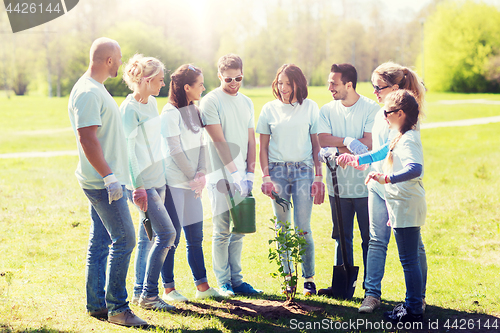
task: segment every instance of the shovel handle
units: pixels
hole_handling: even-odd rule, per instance
[[[350,265],[347,259],[347,251],[345,241],[345,235],[343,225],[343,220],[342,216],[340,198],[338,185],[337,172],[338,164],[337,166],[336,162],[334,167],[332,167],[329,160],[327,158],[326,162],[327,166],[331,172],[332,176],[332,182],[334,191],[335,203],[339,234],[339,240],[341,248],[343,262],[346,267]],[[338,156],[338,152],[335,156],[335,160]]]

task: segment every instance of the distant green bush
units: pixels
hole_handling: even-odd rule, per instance
[[[500,55],[500,10],[494,6],[470,0],[465,1],[449,0],[438,4],[435,11],[428,18],[425,24],[425,74],[426,84],[429,89],[436,91],[467,92],[499,92],[500,77],[496,65]]]

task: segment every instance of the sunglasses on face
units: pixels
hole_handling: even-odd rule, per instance
[[[243,79],[243,75],[239,75],[239,76],[233,78],[231,77],[222,77],[223,79],[226,83],[230,83],[234,81],[233,80],[237,82],[241,82]]]
[[[373,87],[375,91],[376,92],[378,93],[383,90],[390,87],[390,86],[381,87],[374,85],[373,86]]]
[[[384,110],[384,116],[387,117],[388,117],[388,115],[392,113],[397,112],[400,110],[398,109],[394,109],[396,110],[392,110],[388,111]]]

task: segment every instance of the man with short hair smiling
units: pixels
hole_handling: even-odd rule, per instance
[[[371,150],[372,142],[371,132],[375,115],[379,109],[379,105],[372,100],[356,93],[357,73],[355,67],[350,64],[333,64],[328,78],[329,88],[334,100],[321,107],[318,127],[318,136],[321,147],[333,147],[333,150],[342,153],[352,153],[357,155]],[[365,269],[369,242],[368,193],[364,181],[369,171],[358,170],[351,168],[337,170],[342,218],[348,260],[350,265],[354,265],[353,254],[353,233],[354,215],[356,215],[362,239],[363,261]],[[336,256],[335,265],[342,265],[343,263],[336,223],[338,225],[331,174],[329,170],[330,176],[326,178],[327,182],[336,242]],[[319,289],[318,294],[330,294],[330,289]],[[366,268],[363,275],[366,276]]]
[[[243,78],[242,61],[238,55],[228,54],[221,57],[218,62],[218,76],[221,82],[220,87],[207,94],[201,101],[202,118],[209,137],[209,149],[212,171],[207,178],[207,187],[211,202],[213,219],[213,268],[222,295],[229,297],[239,294],[254,294],[263,292],[254,288],[244,281],[241,272],[241,256],[244,234],[236,233],[231,233],[229,208],[224,194],[218,191],[216,185],[219,180],[224,179],[237,184],[243,197],[251,191],[253,185],[256,151],[254,128],[254,109],[252,101],[247,97],[239,92]],[[228,171],[232,177],[226,177]]]

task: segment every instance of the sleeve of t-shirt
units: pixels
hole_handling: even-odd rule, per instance
[[[218,99],[216,95],[211,93],[204,97],[201,101],[200,105],[202,121],[203,121],[204,125],[208,125],[221,124],[221,121],[219,113],[219,106]]]
[[[326,105],[321,108],[319,112],[318,127],[317,133],[326,133],[331,134],[332,128],[330,123],[329,114],[329,109]]]
[[[377,104],[372,104],[369,112],[368,115],[363,131],[367,133],[371,133],[375,121],[375,117],[380,108]]]
[[[311,104],[310,109],[311,107],[310,114],[310,118],[311,116],[310,123],[310,134],[314,134],[318,133],[319,110],[317,103],[316,103],[313,101],[311,101]]]
[[[180,122],[182,119],[180,113],[177,109],[170,108],[162,113],[161,120],[161,125],[162,135],[164,138],[175,137],[181,135],[180,126]]]
[[[265,104],[262,109],[257,123],[256,132],[260,134],[265,134],[269,135],[271,134],[271,130],[268,118],[269,109],[268,108],[268,104]]]
[[[248,127],[249,128],[255,128],[254,115],[254,107],[253,103],[249,97],[248,100],[251,112],[251,116],[249,120]]]
[[[75,121],[76,129],[83,128],[91,126],[102,126],[102,121],[100,113],[101,111],[101,103],[98,97],[93,93],[89,92],[78,96],[75,102]]]
[[[121,105],[121,113],[122,123],[124,130],[126,138],[133,137],[137,137],[137,128],[139,124],[139,120],[135,109],[133,105],[129,103]]]
[[[411,163],[407,165],[403,168],[403,169],[396,173],[390,176],[390,179],[391,183],[395,184],[401,182],[407,181],[418,177],[422,174],[423,166],[420,164],[415,163]]]
[[[384,160],[389,152],[389,148],[390,142],[387,142],[387,143],[377,149],[378,150],[371,151],[367,153],[359,155],[359,165],[370,164],[379,161]]]
[[[121,105],[121,113],[122,123],[124,130],[126,138],[128,158],[128,163],[131,181],[134,188],[137,188],[144,185],[143,182],[142,177],[140,174],[140,169],[136,152],[136,146],[139,122],[137,114],[135,109],[133,105],[129,103]]]

